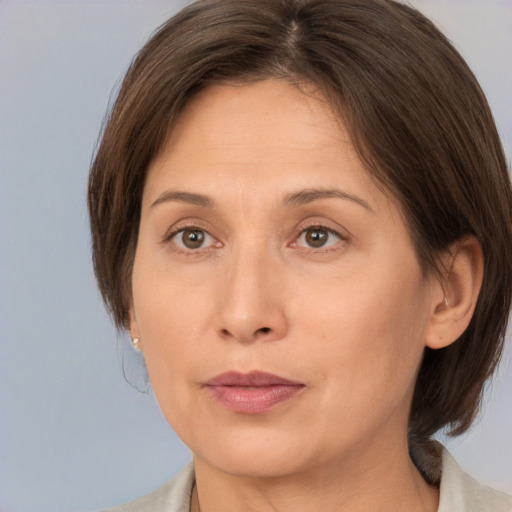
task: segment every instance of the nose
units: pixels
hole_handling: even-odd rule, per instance
[[[256,340],[275,341],[284,337],[287,331],[288,325],[283,296],[283,284],[278,263],[259,251],[241,251],[231,258],[225,276],[223,290],[218,305],[218,333],[223,339],[241,342],[251,342]]]

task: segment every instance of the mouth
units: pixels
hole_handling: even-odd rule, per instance
[[[240,413],[249,414],[260,414],[271,410],[295,397],[306,386],[302,383],[290,380],[270,373],[254,371],[246,374],[235,372],[227,372],[217,376],[207,382],[205,386],[216,401],[229,410]]]

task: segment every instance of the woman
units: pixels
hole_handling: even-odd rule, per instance
[[[481,486],[462,472],[447,452],[430,438],[445,427],[454,435],[467,431],[477,412],[484,384],[496,367],[502,349],[512,290],[512,195],[505,159],[486,100],[467,65],[439,31],[418,12],[400,3],[383,0],[207,0],[194,3],[166,23],[140,52],[127,74],[109,118],[91,170],[89,197],[95,267],[100,289],[118,327],[130,331],[135,349],[142,350],[152,385],[165,417],[192,452],[194,461],[171,482],[150,495],[115,509],[157,511],[308,510],[511,511],[512,498]]]

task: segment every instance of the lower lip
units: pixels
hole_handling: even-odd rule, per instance
[[[294,397],[305,387],[301,385],[273,385],[275,386],[252,387],[218,386],[207,386],[214,399],[231,411],[248,414],[258,414],[270,411],[280,404],[286,402]]]

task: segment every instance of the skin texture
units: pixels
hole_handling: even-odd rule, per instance
[[[481,254],[473,240],[463,241],[446,256],[447,277],[444,283],[422,273],[400,210],[369,178],[345,131],[320,95],[304,85],[305,94],[285,81],[269,80],[247,85],[212,85],[188,105],[164,150],[150,166],[143,196],[140,230],[133,272],[133,304],[130,312],[132,336],[139,337],[152,385],[166,419],[193,452],[196,467],[197,491],[192,509],[200,502],[202,511],[255,510],[383,510],[437,510],[438,492],[424,482],[407,455],[407,424],[414,383],[425,345],[441,347],[453,342],[469,322],[481,278]],[[303,384],[299,393],[262,414],[233,413],[213,398],[205,383],[227,370],[245,373],[256,370],[268,372]],[[184,244],[184,228],[203,238],[194,249]],[[324,240],[315,247],[315,236]]]

